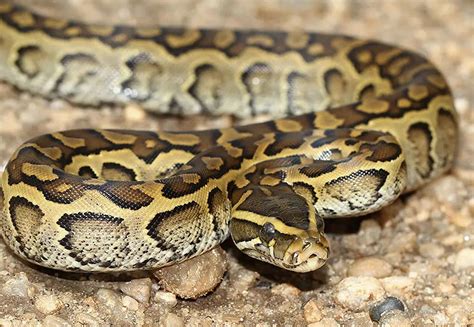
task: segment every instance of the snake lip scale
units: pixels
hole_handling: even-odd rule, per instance
[[[185,115],[203,114],[212,115],[232,114],[240,118],[263,114],[274,116],[269,122],[211,130],[182,132],[84,129],[49,133],[28,140],[14,152],[2,176],[4,207],[0,227],[5,243],[20,257],[39,265],[61,270],[86,271],[122,271],[157,268],[183,261],[208,251],[231,236],[237,247],[250,256],[286,269],[301,272],[319,269],[329,258],[329,244],[324,232],[324,219],[365,215],[388,205],[405,192],[414,190],[450,169],[454,160],[458,135],[458,120],[451,91],[440,71],[421,55],[397,46],[335,34],[216,30],[188,30],[180,28],[147,28],[124,26],[101,26],[45,17],[0,0],[0,79],[27,91],[47,97],[59,97],[78,104],[94,106],[104,103],[135,103],[152,112]]]

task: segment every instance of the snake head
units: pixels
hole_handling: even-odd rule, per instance
[[[282,223],[268,218],[268,221],[262,223],[261,225],[251,221],[240,219],[232,219],[230,224],[231,234],[235,244],[242,251],[251,257],[274,265],[289,270],[297,272],[305,272],[314,271],[324,265],[329,256],[329,243],[323,232],[316,229],[302,230],[283,225]]]

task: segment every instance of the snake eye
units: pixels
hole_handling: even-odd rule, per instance
[[[274,226],[272,223],[266,222],[262,227],[260,231],[260,239],[265,242],[268,243],[273,239],[275,238],[276,231]]]

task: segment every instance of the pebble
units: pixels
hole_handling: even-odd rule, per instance
[[[160,327],[184,327],[184,320],[180,317],[177,315],[173,313],[167,313],[163,318],[160,324]]]
[[[139,302],[135,299],[127,295],[122,298],[122,304],[127,308],[133,311],[137,311],[139,308]]]
[[[42,325],[46,327],[67,327],[71,326],[67,321],[59,317],[51,315],[47,315],[43,320]]]
[[[142,107],[136,104],[129,104],[124,108],[124,112],[125,118],[126,120],[134,122],[137,121],[142,121],[146,118],[146,113]]]
[[[157,291],[154,296],[154,301],[157,302],[161,303],[167,305],[165,306],[173,307],[177,305],[177,298],[175,294],[169,292],[161,291]]]
[[[321,320],[321,321],[308,324],[307,327],[337,327],[342,326],[333,318],[325,318]]]
[[[90,327],[97,327],[101,326],[101,322],[96,318],[89,314],[84,312],[81,312],[77,314],[75,319],[78,324],[79,322],[79,325]]]
[[[377,221],[373,219],[370,219],[362,221],[360,228],[359,234],[362,238],[363,239],[365,244],[368,245],[376,243],[380,238],[382,231],[381,227]]]
[[[299,296],[301,292],[298,288],[294,286],[287,283],[283,283],[277,285],[272,288],[271,293],[276,295],[280,295],[284,297],[290,298]]]
[[[322,313],[319,307],[318,302],[315,298],[311,298],[304,306],[304,316],[307,323],[312,323],[320,321],[323,317]]]
[[[152,287],[152,282],[150,278],[142,278],[140,279],[135,279],[125,283],[121,283],[120,289],[123,293],[130,296],[136,300],[142,303],[149,303]]]
[[[365,276],[378,278],[387,277],[392,273],[393,269],[391,264],[382,259],[375,257],[367,257],[356,260],[349,268],[348,271],[348,276]]]
[[[371,319],[376,322],[380,322],[383,316],[395,310],[400,311],[405,311],[405,306],[402,301],[395,297],[388,297],[381,301],[370,308],[369,313]]]
[[[380,327],[411,327],[412,325],[409,318],[407,317],[405,313],[398,311],[399,312],[390,313],[383,316],[380,321],[379,324]]]
[[[215,289],[220,282],[221,282],[227,266],[226,254],[219,246],[212,250],[194,258],[185,261],[181,263],[159,269],[154,272],[155,276],[160,280],[160,284],[168,291],[173,293],[182,298],[187,299],[195,299],[206,294]]]
[[[439,258],[443,256],[445,252],[445,248],[441,245],[434,243],[429,242],[431,243],[424,243],[420,245],[419,246],[419,252],[423,257],[428,258]]]
[[[36,299],[34,304],[37,310],[44,314],[48,315],[60,310],[63,306],[63,304],[56,295],[39,295]]]
[[[103,289],[98,290],[96,294],[99,301],[109,308],[113,310],[118,310],[122,309],[122,303],[120,295],[116,292],[114,290],[101,288]]]
[[[19,274],[7,280],[2,287],[2,291],[5,295],[9,296],[24,297],[22,298],[32,297],[36,291],[36,289],[29,281],[25,273],[21,272]]]
[[[467,269],[474,267],[474,248],[465,248],[460,251],[456,255],[454,267],[455,271],[459,271]]]
[[[380,280],[384,288],[387,293],[405,298],[411,297],[413,295],[413,291],[415,286],[415,279],[409,277],[403,276],[390,276]]]
[[[335,299],[338,303],[351,310],[361,310],[371,303],[379,300],[386,294],[380,281],[373,277],[368,277],[362,276],[360,277],[348,277],[342,280],[337,286],[335,295]]]

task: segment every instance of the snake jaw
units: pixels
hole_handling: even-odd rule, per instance
[[[315,270],[324,265],[329,256],[329,243],[322,233],[314,237],[312,236],[306,238],[298,237],[289,247],[283,260],[284,268],[290,270],[298,272],[307,272]]]

